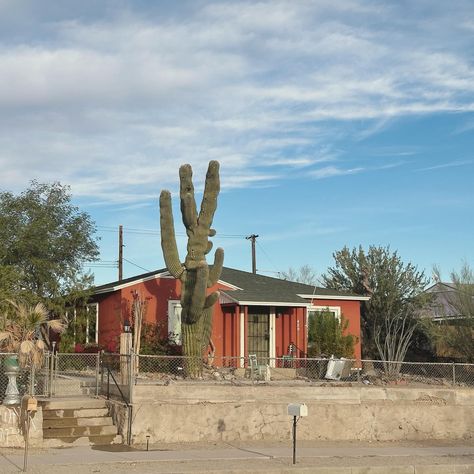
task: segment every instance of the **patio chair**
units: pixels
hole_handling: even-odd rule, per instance
[[[267,381],[270,380],[270,370],[268,364],[261,365],[258,364],[258,360],[256,354],[249,354],[249,364],[248,371],[249,377],[253,380],[263,380]]]

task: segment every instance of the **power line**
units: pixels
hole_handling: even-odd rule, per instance
[[[89,264],[87,265],[83,265],[87,268],[109,268],[113,269],[117,268],[117,265],[113,265],[111,264],[107,265],[95,264]]]
[[[157,236],[162,235],[160,231],[155,229],[137,228],[127,227],[123,227],[123,232],[129,234],[150,235]],[[117,228],[110,226],[97,225],[97,230],[101,232],[110,232],[117,233]],[[245,238],[245,235],[241,234],[221,234],[217,233],[217,238]],[[175,236],[185,236],[188,235],[184,232],[175,232]]]
[[[123,258],[123,260],[130,264],[147,272],[151,272],[153,270],[147,269],[125,258]]]
[[[276,266],[275,265],[273,261],[265,250],[262,246],[260,242],[257,242],[257,244],[259,248],[263,253],[264,254],[271,265],[275,270],[271,272],[269,271],[266,272],[273,273],[280,275],[281,273],[281,272],[276,270]]]

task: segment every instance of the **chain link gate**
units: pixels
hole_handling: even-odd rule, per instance
[[[54,397],[83,396],[98,396],[99,392],[100,368],[100,353],[85,354],[83,353],[56,353],[50,355],[49,366],[49,396]]]

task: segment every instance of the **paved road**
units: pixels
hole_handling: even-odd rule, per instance
[[[215,473],[219,472],[238,473],[293,473],[297,472],[321,474],[380,474],[385,473],[408,474],[435,474],[474,473],[474,442],[444,443],[439,442],[402,444],[386,443],[321,443],[301,442],[297,450],[297,464],[292,466],[292,450],[288,443],[283,444],[258,442],[250,444],[221,443],[215,444],[188,444],[150,447],[149,452],[143,447],[134,448],[122,447],[77,447],[43,450],[31,450],[28,463],[28,472],[53,474],[60,473],[76,474],[89,473],[114,474],[129,473]],[[23,452],[18,450],[0,450],[0,473],[19,473],[23,466]]]

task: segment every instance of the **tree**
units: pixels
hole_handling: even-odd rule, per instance
[[[213,307],[219,296],[217,290],[207,295],[207,289],[215,285],[219,278],[222,270],[224,255],[223,249],[219,248],[215,251],[214,265],[209,267],[205,257],[212,250],[212,243],[208,239],[217,233],[211,228],[220,188],[219,173],[219,162],[210,161],[206,176],[204,192],[199,215],[197,211],[192,180],[192,167],[187,164],[180,167],[180,194],[182,219],[188,236],[187,255],[184,263],[180,262],[175,236],[170,191],[163,190],[160,195],[160,221],[162,250],[167,267],[172,276],[181,281],[181,320],[183,355],[191,357],[186,362],[187,375],[197,377],[201,372],[200,360],[204,350],[211,344],[212,322]]]
[[[281,279],[291,281],[302,283],[310,285],[317,285],[317,277],[315,272],[310,266],[305,264],[298,269],[291,267],[287,271],[281,272]]]
[[[78,301],[85,301],[84,292],[92,285],[92,276],[82,273],[83,262],[96,260],[99,253],[95,231],[95,225],[88,214],[81,211],[71,203],[71,195],[68,186],[64,186],[59,183],[43,184],[33,180],[27,189],[18,195],[8,192],[0,192],[0,296],[2,300],[13,299],[32,305],[41,302],[51,311],[57,315],[64,314],[65,307]]]
[[[1,290],[13,292],[34,300],[46,300],[63,295],[85,278],[82,269],[83,262],[97,259],[99,253],[96,238],[94,240],[95,226],[89,215],[71,204],[70,188],[59,183],[45,184],[32,181],[29,188],[17,196],[7,191],[0,194],[0,276],[15,274],[16,280],[13,289],[11,282]]]
[[[437,342],[449,348],[450,352],[469,363],[474,363],[474,272],[466,261],[459,271],[452,271],[450,276],[452,282],[446,285],[453,290],[446,293],[447,312],[452,316],[447,320],[443,321],[440,326],[434,326],[437,338]],[[439,270],[435,269],[435,278],[440,281]]]
[[[428,281],[423,272],[410,263],[404,264],[397,252],[391,252],[389,247],[370,246],[366,253],[360,246],[351,250],[346,247],[334,253],[335,267],[330,267],[323,277],[323,282],[327,287],[354,292],[361,295],[370,296],[370,300],[361,303],[361,333],[363,358],[374,358],[378,355],[383,360],[391,360],[402,361],[410,344],[414,329],[420,324],[415,312],[425,304],[426,296],[421,293]]]

